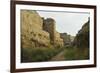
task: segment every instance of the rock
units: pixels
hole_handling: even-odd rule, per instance
[[[43,30],[42,25],[43,27],[43,21],[40,16],[36,11],[28,10],[21,10],[21,40],[22,48],[32,48],[42,46],[48,46],[50,44],[50,40],[49,33]]]
[[[71,45],[72,41],[73,43],[74,36],[72,36],[66,33],[60,33],[60,35],[63,40],[65,46],[67,46]]]
[[[87,22],[86,22],[78,32],[74,40],[73,45],[79,48],[89,48],[89,25],[90,21],[89,21]]]
[[[55,20],[51,18],[46,18],[48,19],[43,19],[44,21],[43,25],[43,29],[48,32],[49,32],[50,36],[50,41],[52,45],[57,46],[63,46],[63,40],[60,36],[60,33],[56,31],[56,27]]]
[[[56,26],[55,24],[55,20],[51,18],[43,19],[36,11],[32,10],[21,10],[21,48],[30,48],[41,47],[45,47],[56,46],[54,45],[59,46],[57,45],[63,46],[63,39],[60,38],[60,34],[55,30]]]

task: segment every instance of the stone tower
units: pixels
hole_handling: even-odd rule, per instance
[[[51,18],[46,18],[48,19],[43,19],[43,30],[44,30],[48,32],[49,32],[50,36],[50,42],[53,46],[55,43],[55,27],[56,29],[55,24],[55,20]]]

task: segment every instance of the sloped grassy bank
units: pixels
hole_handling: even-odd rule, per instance
[[[63,51],[64,55],[62,56],[65,57],[66,62],[68,60],[84,60],[89,59],[89,49],[87,48],[81,49],[70,46],[70,47],[56,48],[41,48],[27,49],[22,49],[21,58],[21,62],[41,62],[50,61],[51,59],[52,58],[57,55],[61,52]],[[57,60],[60,61],[60,58]]]
[[[54,56],[59,53],[59,52],[63,50],[63,48],[37,48],[29,49],[25,48],[27,49],[22,49],[21,54],[21,62],[35,62],[48,61]]]

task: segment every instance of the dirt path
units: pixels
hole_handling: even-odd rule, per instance
[[[64,53],[64,51],[61,52],[52,58],[51,57],[51,61],[60,61],[65,60]]]

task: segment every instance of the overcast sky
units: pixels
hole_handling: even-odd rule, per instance
[[[65,33],[65,32],[71,35],[75,36],[77,32],[81,29],[82,25],[88,21],[89,13],[80,13],[76,12],[78,13],[74,12],[62,12],[48,11],[37,11],[41,17],[48,18],[53,18],[55,20],[56,24],[56,30],[61,33]]]

